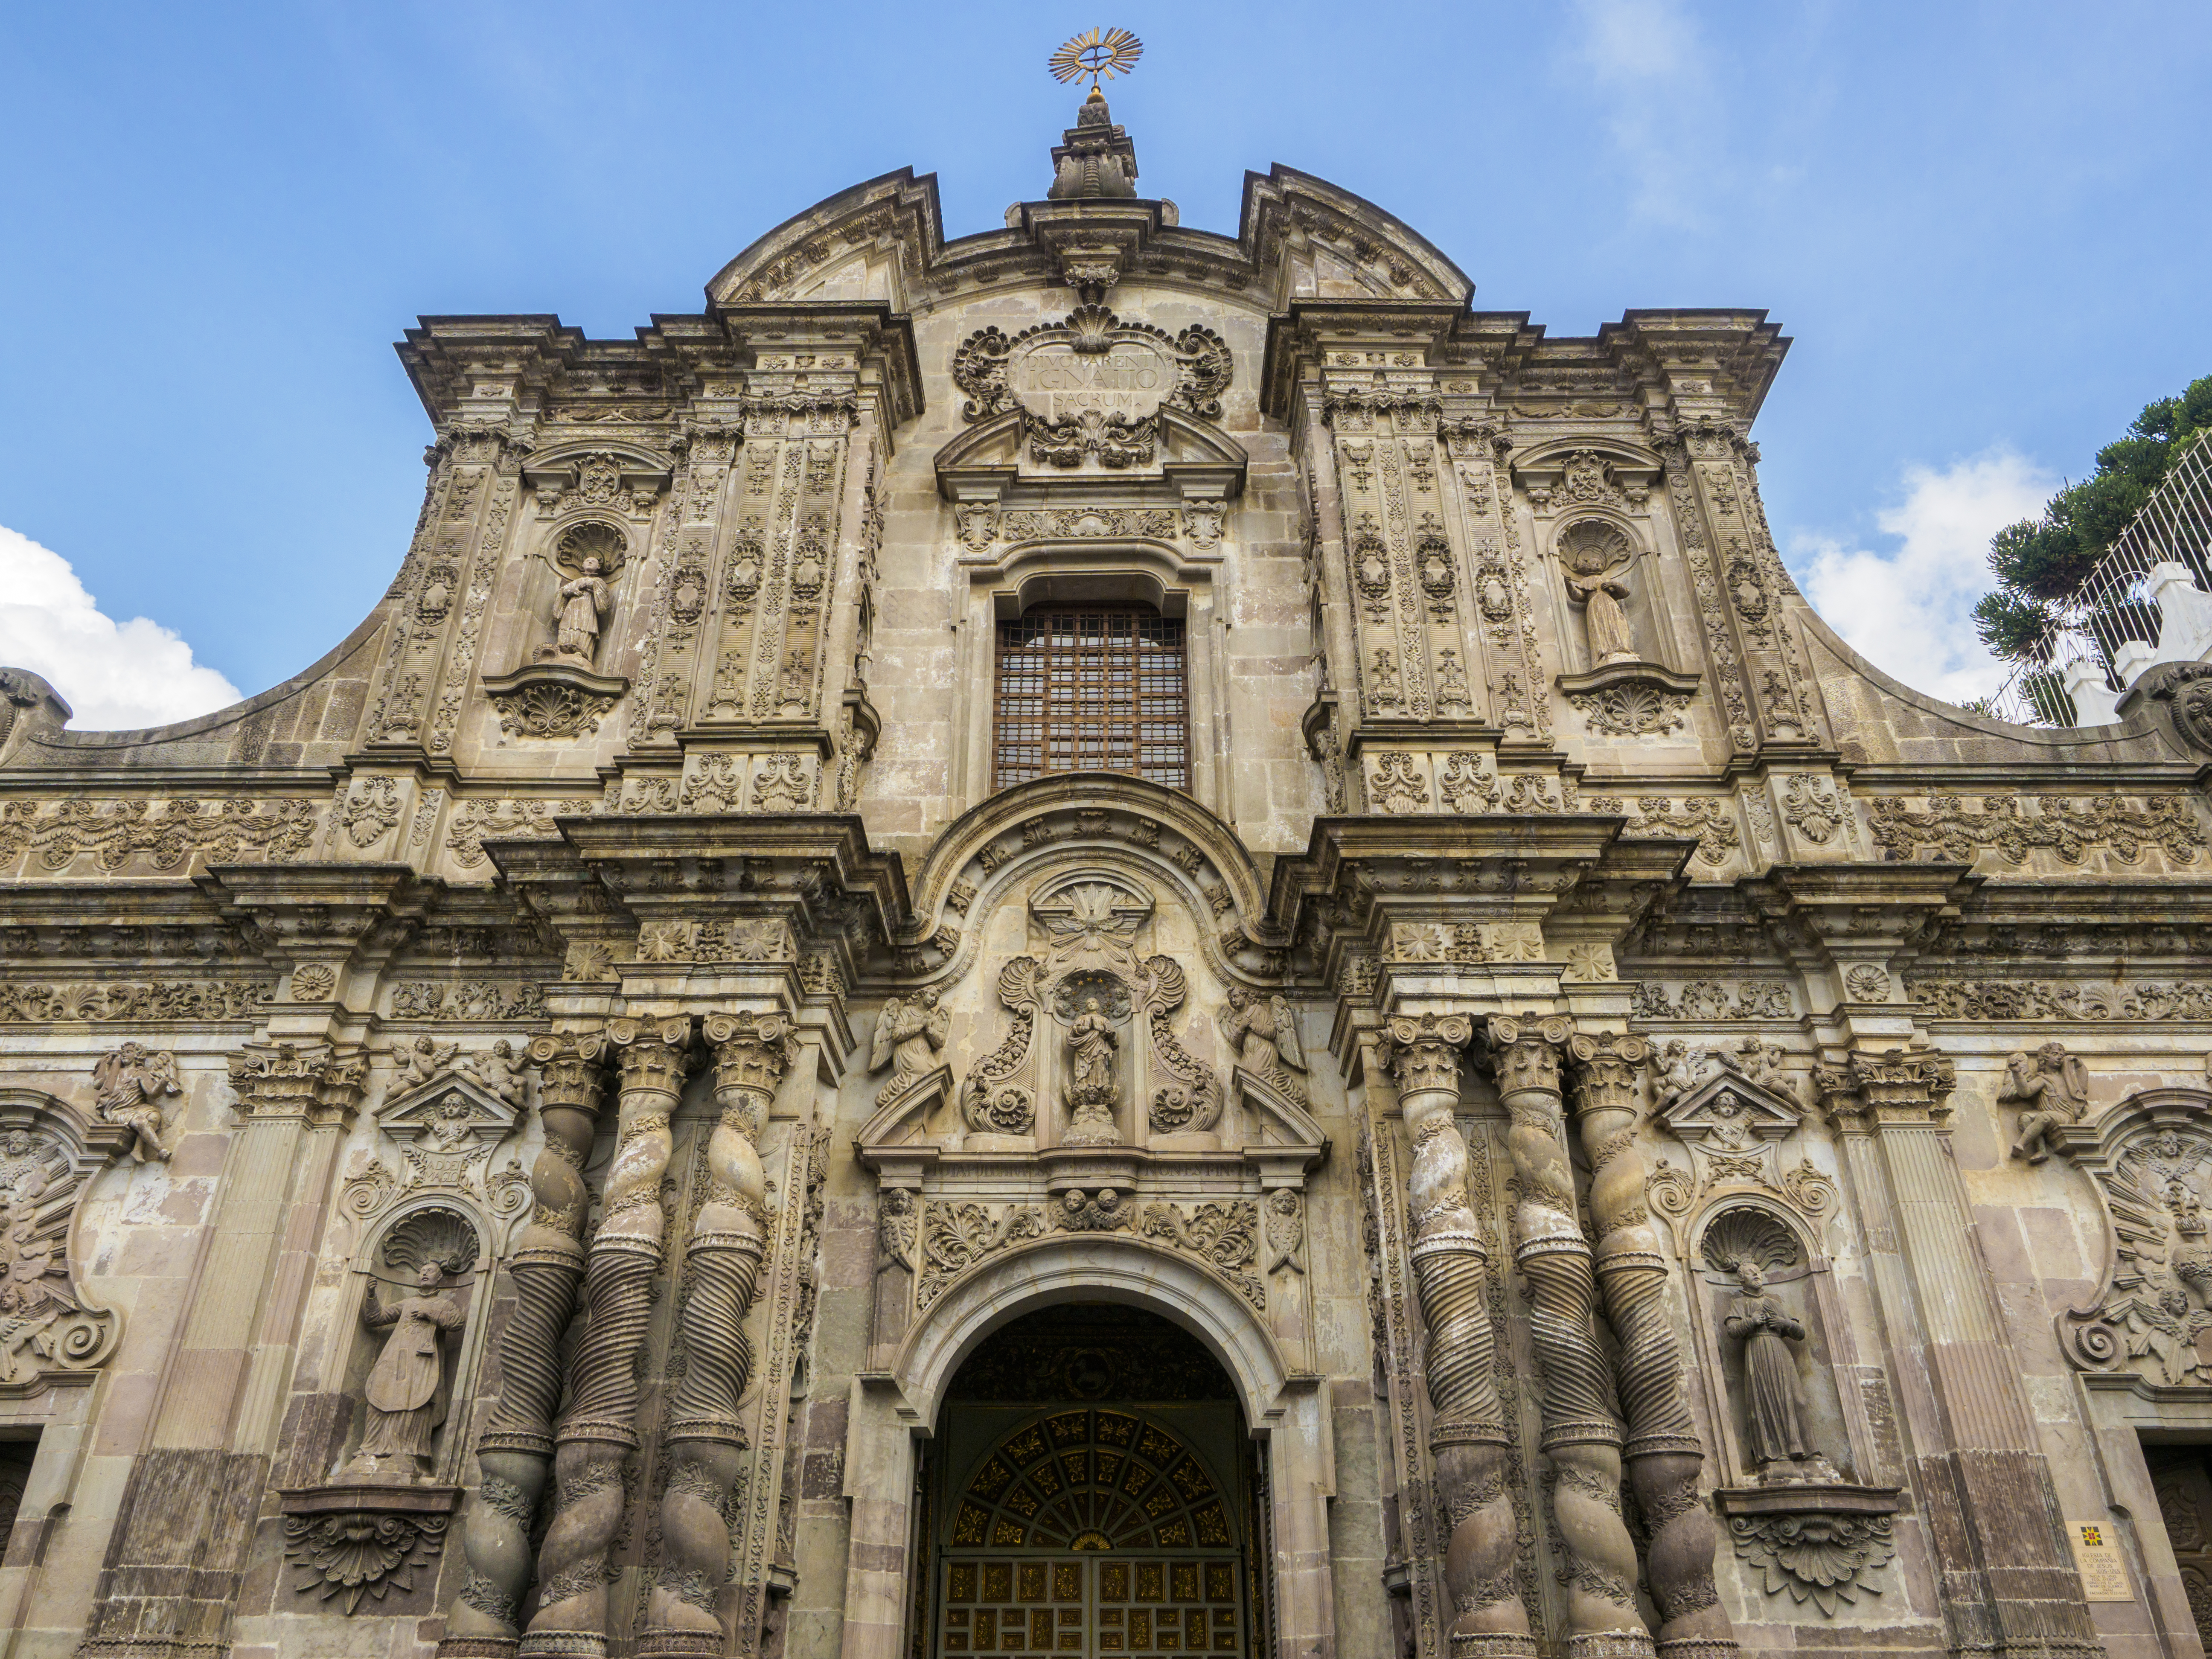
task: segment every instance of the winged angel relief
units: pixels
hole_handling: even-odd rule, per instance
[[[2188,1130],[2166,1127],[2136,1137],[2097,1177],[2109,1205],[2117,1241],[2116,1261],[2108,1291],[2098,1307],[2068,1316],[2070,1343],[2079,1358],[2095,1368],[2138,1370],[2148,1382],[2166,1386],[2212,1386],[2212,1239],[2208,1239],[2206,1202],[2212,1195],[2212,1141]]]

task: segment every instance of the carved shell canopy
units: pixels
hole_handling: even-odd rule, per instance
[[[1737,1206],[1722,1212],[1705,1230],[1701,1244],[1703,1257],[1716,1273],[1732,1276],[1744,1263],[1755,1262],[1771,1276],[1798,1265],[1802,1255],[1795,1237],[1780,1220],[1762,1210],[1753,1206]]]
[[[628,534],[617,526],[599,519],[588,519],[569,525],[556,539],[552,556],[555,565],[570,575],[582,574],[586,558],[599,560],[602,577],[611,580],[627,561],[629,550]]]
[[[452,1208],[436,1207],[416,1211],[400,1221],[385,1238],[380,1255],[384,1266],[405,1283],[412,1284],[423,1265],[434,1263],[448,1279],[465,1273],[479,1259],[480,1242],[476,1229],[465,1217]]]
[[[1624,568],[1635,558],[1638,550],[1626,531],[1605,519],[1582,518],[1565,526],[1559,534],[1556,545],[1559,558],[1576,575],[1587,579]]]

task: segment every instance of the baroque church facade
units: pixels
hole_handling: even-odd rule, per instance
[[[932,179],[888,173],[787,222],[711,279],[703,308],[602,342],[542,316],[427,317],[398,349],[434,429],[423,508],[392,586],[356,631],[300,677],[231,709],[153,732],[82,733],[35,675],[0,674],[0,1181],[7,1222],[0,1316],[0,1624],[23,1659],[1146,1656],[1716,1659],[1731,1650],[2193,1656],[2212,1618],[2212,1035],[2204,735],[2175,700],[2147,693],[2088,731],[2008,726],[1917,694],[1856,657],[1791,586],[1761,510],[1751,427],[1788,342],[1756,311],[1638,311],[1583,339],[1473,307],[1469,280],[1389,212],[1289,168],[1249,176],[1233,239],[1138,193],[1134,144],[1095,93],[1004,228],[945,240]]]

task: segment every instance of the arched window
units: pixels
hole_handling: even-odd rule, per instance
[[[994,788],[1003,788],[1049,774],[1089,770],[1124,771],[1176,789],[1188,787],[1189,761],[1184,623],[1148,607],[1131,605],[1038,608],[998,625]]]

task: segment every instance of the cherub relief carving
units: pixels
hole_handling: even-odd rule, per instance
[[[460,1048],[457,1042],[441,1045],[426,1035],[418,1036],[411,1044],[396,1043],[392,1052],[395,1071],[390,1091],[394,1095],[409,1092],[447,1073],[453,1067]]]
[[[131,1148],[136,1161],[166,1161],[169,1156],[161,1141],[166,1124],[161,1100],[181,1093],[174,1054],[150,1051],[136,1042],[128,1042],[96,1061],[93,1069],[98,1112],[103,1119],[129,1127],[135,1133]]]
[[[513,1042],[505,1039],[496,1040],[489,1051],[460,1059],[458,1068],[462,1075],[475,1082],[490,1094],[510,1105],[520,1107],[524,1103],[526,1083],[523,1066],[518,1057]]]
[[[2047,1042],[2033,1054],[2024,1050],[2015,1053],[2008,1062],[2008,1077],[1996,1096],[1999,1103],[2017,1103],[2021,1107],[2017,1135],[2009,1154],[2036,1165],[2047,1160],[2051,1151],[2047,1138],[2053,1130],[2082,1121],[2088,1108],[2087,1073],[2082,1060],[2068,1054],[2063,1042]]]

